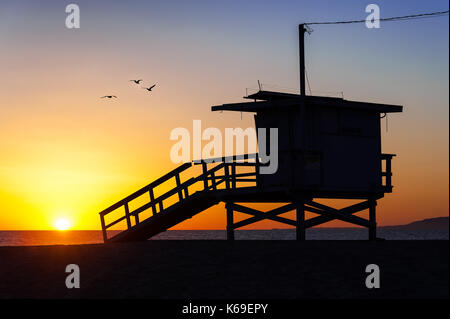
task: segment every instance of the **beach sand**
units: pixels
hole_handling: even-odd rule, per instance
[[[284,241],[146,241],[148,242],[100,245],[43,246],[17,247],[0,247],[0,298],[176,298],[181,299],[214,298],[274,298],[278,299],[311,298],[448,298],[448,257],[449,241],[308,241],[304,242]],[[65,268],[67,264],[76,264],[80,266],[81,289],[67,289],[65,285]],[[381,272],[381,289],[368,289],[365,285],[366,274],[365,269],[368,264],[378,264]]]

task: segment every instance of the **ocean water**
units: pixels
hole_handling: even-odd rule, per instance
[[[22,246],[45,245],[66,245],[103,243],[102,235],[101,231],[0,231],[0,246]],[[377,234],[378,237],[388,240],[449,240],[449,230],[410,230],[386,228],[379,228]],[[366,240],[369,232],[365,229],[353,228],[315,228],[306,230],[306,240]],[[154,237],[150,240],[226,240],[226,230],[169,230]],[[295,240],[295,229],[273,229],[271,230],[235,230],[235,240]],[[108,237],[113,236],[118,231],[112,231],[108,233]]]

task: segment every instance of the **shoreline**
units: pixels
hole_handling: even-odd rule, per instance
[[[0,247],[40,246],[59,245],[103,244],[103,237],[101,231],[87,231],[73,230],[61,232],[62,231],[35,231],[0,231]],[[403,229],[396,229],[378,228],[378,237],[391,241],[402,240],[449,240],[449,234],[448,229],[443,230],[439,229],[434,230],[424,229],[415,230]],[[360,228],[314,228],[306,230],[306,240],[366,240],[368,236],[366,229]],[[151,238],[150,241],[161,240],[226,240],[226,230],[170,230]],[[295,229],[280,229],[254,230],[250,229],[248,230],[236,230],[235,235],[235,239],[239,241],[244,240],[296,240],[296,233]],[[117,232],[109,232],[108,238],[114,236]]]

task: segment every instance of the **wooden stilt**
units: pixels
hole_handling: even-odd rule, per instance
[[[376,200],[370,199],[369,214],[369,223],[370,221],[369,230],[369,240],[376,240]]]
[[[234,234],[233,215],[233,203],[226,203],[227,219],[227,240],[234,240]]]
[[[305,239],[305,218],[304,201],[302,200],[298,202],[297,201],[296,214],[296,239],[299,240],[304,241]]]

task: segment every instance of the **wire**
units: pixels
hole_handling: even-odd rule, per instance
[[[386,113],[386,124],[385,122],[386,126],[386,132],[388,132],[388,118]]]
[[[305,68],[305,74],[307,82],[307,83],[309,90],[311,96],[312,94],[312,93],[310,85],[308,76],[307,71]]]
[[[394,17],[375,19],[370,21],[397,21],[408,20],[424,18],[428,18],[442,16],[449,14],[449,10],[446,11],[442,11],[429,13],[425,13],[412,15]],[[356,20],[342,21],[316,22],[304,23],[304,25],[313,25],[334,24],[345,24],[358,23],[362,23],[366,22],[366,19],[362,20]]]

